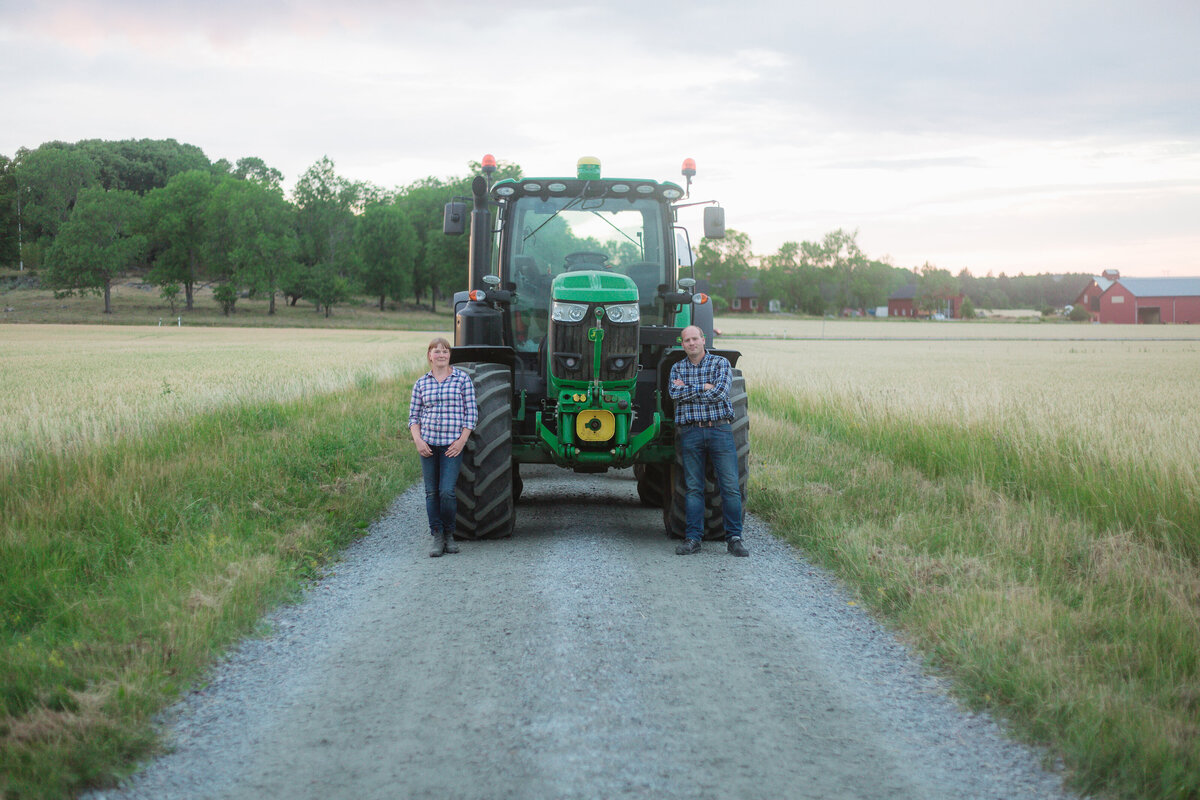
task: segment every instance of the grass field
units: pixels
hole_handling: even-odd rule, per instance
[[[257,329],[246,328],[50,326],[37,324],[0,326],[0,356],[5,378],[0,384],[0,467],[41,451],[61,452],[149,432],[156,423],[246,402],[279,402],[327,393],[362,380],[388,380],[418,365],[413,356],[432,334],[412,331]]]
[[[958,339],[1049,340],[1185,340],[1200,341],[1200,327],[1184,325],[1106,325],[1070,322],[1060,319],[1042,320],[1040,316],[963,321],[959,320],[940,321],[861,318],[798,319],[785,315],[730,315],[718,319],[716,326],[726,337],[725,345],[738,338],[799,339],[879,339],[940,341]]]
[[[836,571],[857,594],[954,678],[963,700],[1006,717],[1017,733],[1061,756],[1079,788],[1120,798],[1200,797],[1200,410],[1200,345],[1186,328],[802,321],[719,319],[718,326],[775,325],[720,344],[740,350],[751,393],[754,460],[749,508],[770,520],[775,531]],[[402,419],[429,333],[382,331],[0,325],[0,583],[0,795],[61,798],[78,785],[108,781],[154,747],[149,719],[231,642],[251,631],[264,610],[296,591],[419,475]],[[1059,331],[1100,331],[1105,338],[1065,340]]]
[[[999,712],[1022,735],[1062,756],[1078,789],[1121,798],[1200,797],[1200,466],[1200,343],[1193,341],[725,341],[745,351],[741,365],[750,377],[756,470],[752,473],[750,507],[773,522],[773,528],[839,573],[869,606],[894,623],[954,679],[965,702]]]
[[[115,281],[112,291],[112,313],[105,314],[103,297],[94,295],[58,298],[48,289],[6,288],[0,282],[0,323],[33,324],[80,324],[153,326],[157,325],[265,327],[280,328],[356,328],[378,330],[451,330],[454,321],[446,304],[439,303],[437,313],[429,311],[427,297],[423,308],[412,304],[397,305],[390,302],[386,310],[380,312],[377,299],[359,297],[334,305],[331,316],[325,317],[310,301],[302,300],[294,307],[286,304],[283,298],[277,298],[275,315],[268,315],[269,304],[266,298],[239,298],[233,314],[226,316],[213,298],[211,285],[203,284],[196,288],[192,311],[185,310],[182,295],[177,298],[175,310],[161,297],[159,288],[134,277]],[[0,278],[16,279],[16,274],[9,270],[7,275],[0,274]]]
[[[291,595],[418,478],[419,468],[405,426],[410,385],[422,368],[426,334],[328,330],[177,329],[63,326],[0,326],[0,359],[5,366],[0,422],[6,446],[0,464],[0,740],[0,796],[7,798],[66,797],[81,785],[109,782],[155,746],[149,717],[189,685],[228,644],[253,630],[263,611]]]

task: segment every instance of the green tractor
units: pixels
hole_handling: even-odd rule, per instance
[[[450,362],[472,375],[481,417],[464,453],[457,489],[459,538],[499,538],[511,535],[522,487],[520,464],[555,464],[584,474],[633,467],[641,502],[662,508],[667,534],[682,538],[685,525],[685,492],[676,452],[673,407],[667,388],[671,365],[685,357],[679,338],[685,325],[699,325],[711,349],[713,342],[713,307],[710,298],[696,291],[692,263],[688,232],[677,224],[679,208],[703,204],[705,237],[724,238],[724,210],[713,203],[686,203],[688,192],[676,183],[601,177],[598,159],[580,158],[575,177],[491,180],[495,159],[485,155],[482,174],[474,179],[471,198],[456,199],[445,207],[444,233],[464,234],[469,200],[469,287],[455,295],[455,340]],[[741,490],[745,494],[749,455],[747,397],[736,351],[713,350],[729,360],[733,369],[734,436],[738,447]],[[723,538],[720,497],[710,471],[706,492],[705,537]],[[696,166],[689,158],[682,169],[689,190]]]

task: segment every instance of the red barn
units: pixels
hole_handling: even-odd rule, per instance
[[[904,286],[888,297],[888,317],[930,317],[932,312],[916,309],[916,300],[918,293],[918,285],[914,283]],[[939,304],[933,313],[940,313],[947,318],[956,319],[961,318],[961,308],[967,297],[961,293],[956,296],[939,298]]]
[[[915,301],[917,289],[917,284],[908,284],[894,292],[887,300],[888,317],[914,317],[916,312]]]
[[[1073,305],[1085,307],[1090,314],[1092,322],[1099,321],[1100,303],[1100,298],[1112,285],[1119,277],[1119,272],[1115,270],[1105,270],[1102,276],[1093,278],[1076,299]]]
[[[1182,278],[1156,277],[1152,278],[1118,278],[1100,295],[1098,316],[1101,323],[1127,324],[1200,324],[1200,277]]]

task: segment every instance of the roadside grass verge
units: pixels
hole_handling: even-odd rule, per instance
[[[248,401],[160,424],[144,435],[75,451],[39,453],[0,471],[0,715],[0,796],[7,798],[63,798],[83,786],[109,784],[156,748],[150,717],[189,687],[230,643],[253,631],[263,612],[293,595],[349,542],[362,533],[420,473],[403,425],[414,371],[390,381],[365,378],[339,392],[281,401]]]
[[[1046,745],[1064,759],[1072,785],[1080,791],[1132,798],[1200,797],[1200,552],[1195,469],[1160,467],[1148,461],[1115,462],[1110,455],[1009,427],[922,420],[832,399],[814,399],[769,383],[751,389],[756,466],[752,474],[751,504],[781,534],[842,576],[869,606],[893,623],[954,680],[965,702],[997,712],[1025,739]]]

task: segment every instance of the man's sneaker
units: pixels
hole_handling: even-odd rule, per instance
[[[748,550],[745,546],[741,537],[733,537],[727,541],[727,549],[730,554],[740,557],[745,557],[749,556]]]
[[[676,547],[676,555],[688,555],[698,553],[701,549],[701,540],[690,539],[685,539]]]

